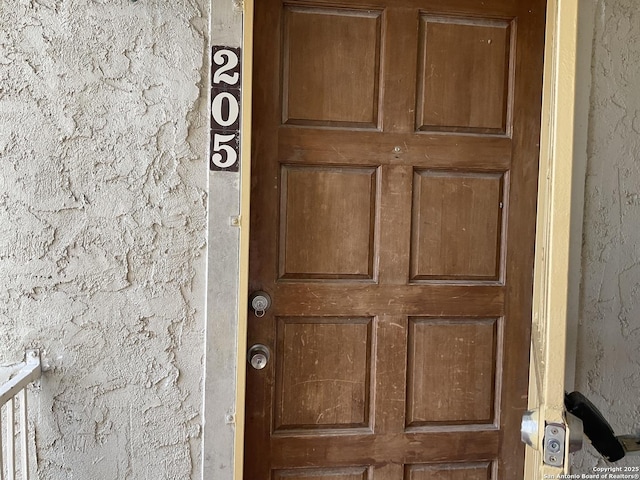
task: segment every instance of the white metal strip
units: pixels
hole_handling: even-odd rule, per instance
[[[6,435],[7,469],[7,480],[15,480],[15,444],[14,439],[15,435],[14,431],[15,427],[14,404],[14,399],[12,396],[6,403],[7,412],[6,413],[7,420]]]
[[[29,480],[28,451],[28,433],[27,402],[27,392],[25,386],[18,395],[19,401],[20,446],[21,468],[21,476],[22,480]]]
[[[3,446],[2,435],[3,431],[2,428],[3,423],[2,418],[2,407],[0,404],[0,480],[4,480],[4,472],[3,451]]]

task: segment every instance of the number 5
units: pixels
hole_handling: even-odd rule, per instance
[[[212,149],[213,151],[211,158],[213,164],[220,168],[227,168],[232,166],[237,161],[237,154],[235,150],[232,146],[227,144],[235,139],[235,134],[216,134],[214,136]],[[217,152],[226,152],[226,159],[222,154]]]

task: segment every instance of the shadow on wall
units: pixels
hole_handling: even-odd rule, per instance
[[[617,434],[637,433],[640,426],[640,313],[640,99],[638,88],[640,81],[640,11],[636,0],[599,0],[596,5],[592,65],[592,81],[583,239],[583,250],[576,389],[584,393],[603,412]],[[593,467],[606,465],[590,445],[573,457],[573,473],[593,473]],[[640,457],[628,456],[614,465],[639,465]]]

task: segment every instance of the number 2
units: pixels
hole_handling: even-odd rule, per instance
[[[224,82],[230,85],[235,85],[239,79],[239,73],[235,72],[231,75],[225,72],[227,72],[234,69],[238,64],[238,57],[234,51],[223,49],[216,52],[213,56],[213,60],[215,64],[220,65],[220,68],[216,69],[213,74],[213,83],[217,83]]]

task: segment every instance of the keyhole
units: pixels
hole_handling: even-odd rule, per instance
[[[271,301],[270,297],[267,293],[262,291],[259,291],[252,294],[250,303],[255,315],[260,318],[264,316],[266,311],[271,305]]]
[[[255,355],[254,355],[251,361],[252,366],[256,369],[260,370],[264,368],[266,365],[266,358],[264,354],[260,353]]]
[[[249,349],[248,356],[248,361],[253,368],[257,370],[261,370],[265,368],[269,362],[270,354],[268,347],[262,344],[256,344]]]

